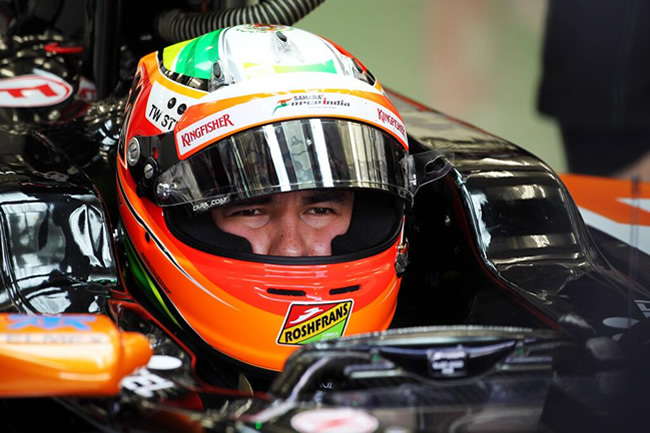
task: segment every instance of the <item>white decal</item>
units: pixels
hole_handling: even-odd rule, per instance
[[[150,359],[147,365],[147,369],[158,370],[173,370],[178,368],[182,366],[182,361],[178,358],[166,355],[153,355]]]
[[[341,409],[318,409],[305,411],[298,414],[291,419],[291,426],[297,431],[303,433],[310,433],[314,432],[325,433],[332,433],[351,432],[360,433],[373,432],[379,427],[379,423],[377,419],[371,415],[358,409],[343,408]]]
[[[314,315],[319,313],[324,310],[317,307],[315,307],[307,310],[300,316],[298,318],[288,323],[292,324],[301,322]]]
[[[86,102],[94,102],[97,98],[97,94],[96,87],[94,83],[82,77],[79,84],[79,88],[77,94],[78,98]]]
[[[0,106],[9,107],[39,107],[55,105],[62,102],[68,98],[72,91],[72,86],[61,79],[53,75],[40,75],[32,74],[3,79],[0,79]]]
[[[218,197],[211,200],[193,204],[192,207],[193,212],[203,212],[213,207],[224,205],[230,201],[230,196],[224,196],[222,197]]]
[[[157,82],[154,82],[149,96],[147,100],[147,104],[145,117],[162,132],[167,132],[172,130],[181,116],[188,107],[196,103],[197,99],[192,98],[175,92],[165,87]]]
[[[145,369],[140,369],[130,376],[124,378],[121,383],[121,386],[145,398],[150,398],[154,396],[154,391],[156,391],[173,388],[175,386],[174,383]]]
[[[629,198],[625,198],[617,198],[618,201],[628,205],[632,207],[638,206],[642,211],[650,213],[650,198],[641,198],[637,199]]]
[[[639,322],[638,320],[630,318],[624,317],[609,317],[604,319],[603,319],[602,323],[606,326],[611,328],[620,329],[625,329],[629,328]]]
[[[67,332],[63,333],[45,332],[40,333],[0,333],[0,343],[6,344],[45,345],[77,345],[102,344],[110,342],[110,338],[107,335],[99,333]]]
[[[631,235],[632,227],[630,224],[620,223],[594,212],[582,207],[579,207],[580,212],[586,224],[595,228],[617,239],[629,244],[631,240]],[[650,255],[650,226],[643,225],[639,225],[635,227],[638,231],[638,242],[636,246],[639,250]]]
[[[433,370],[440,373],[445,376],[452,376],[462,372],[466,369],[465,359],[467,358],[467,354],[463,350],[459,351],[439,351],[434,352],[431,361],[431,366]]]
[[[408,146],[405,127],[397,115],[385,107],[370,100],[352,95],[340,93],[310,92],[302,94],[259,98],[212,114],[180,130],[176,130],[176,141],[179,156],[189,155],[207,144],[218,140],[235,132],[275,120],[289,119],[308,116],[316,117],[333,116],[348,118],[372,124],[389,131],[406,147]],[[200,102],[210,102],[209,98]]]
[[[638,307],[646,318],[650,317],[650,301],[642,300],[635,300],[635,304],[636,303]]]

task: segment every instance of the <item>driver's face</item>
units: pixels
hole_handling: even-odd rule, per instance
[[[247,239],[251,244],[253,253],[280,256],[331,256],[331,242],[336,236],[344,234],[348,230],[351,220],[354,196],[351,191],[325,190],[312,190],[276,194],[216,208],[211,211],[213,220],[221,230]]]

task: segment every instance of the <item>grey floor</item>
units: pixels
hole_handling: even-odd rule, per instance
[[[559,172],[566,171],[566,163],[556,124],[540,116],[534,107],[540,71],[541,47],[546,0],[326,0],[323,4],[295,25],[332,40],[350,51],[369,67],[384,85],[433,108],[473,124],[513,142],[537,155]]]

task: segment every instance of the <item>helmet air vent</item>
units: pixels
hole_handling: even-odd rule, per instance
[[[272,48],[276,64],[280,64],[283,59],[288,60],[289,64],[296,62],[303,63],[305,62],[304,57],[295,43],[291,40],[288,37],[284,32],[276,31],[272,39]]]
[[[306,296],[306,292],[302,290],[282,289],[273,288],[269,288],[268,290],[267,288],[267,293],[276,295],[291,296]]]
[[[360,289],[360,285],[353,285],[355,286],[350,286],[341,288],[331,289],[329,293],[331,294],[329,295],[336,295],[348,293],[357,291]]]
[[[212,92],[222,87],[227,86],[234,83],[234,81],[229,71],[224,62],[218,60],[213,63],[211,73],[210,80],[208,86],[208,91]]]

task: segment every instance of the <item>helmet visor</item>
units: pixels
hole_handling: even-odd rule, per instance
[[[307,119],[303,118],[264,125],[243,131],[221,140],[164,171],[155,181],[154,188],[156,199],[160,206],[190,204],[194,212],[201,212],[213,207],[268,194],[310,189],[329,188],[364,188],[391,192],[405,198],[409,196],[407,173],[407,153],[401,144],[389,135],[372,126],[342,119],[318,118]]]

